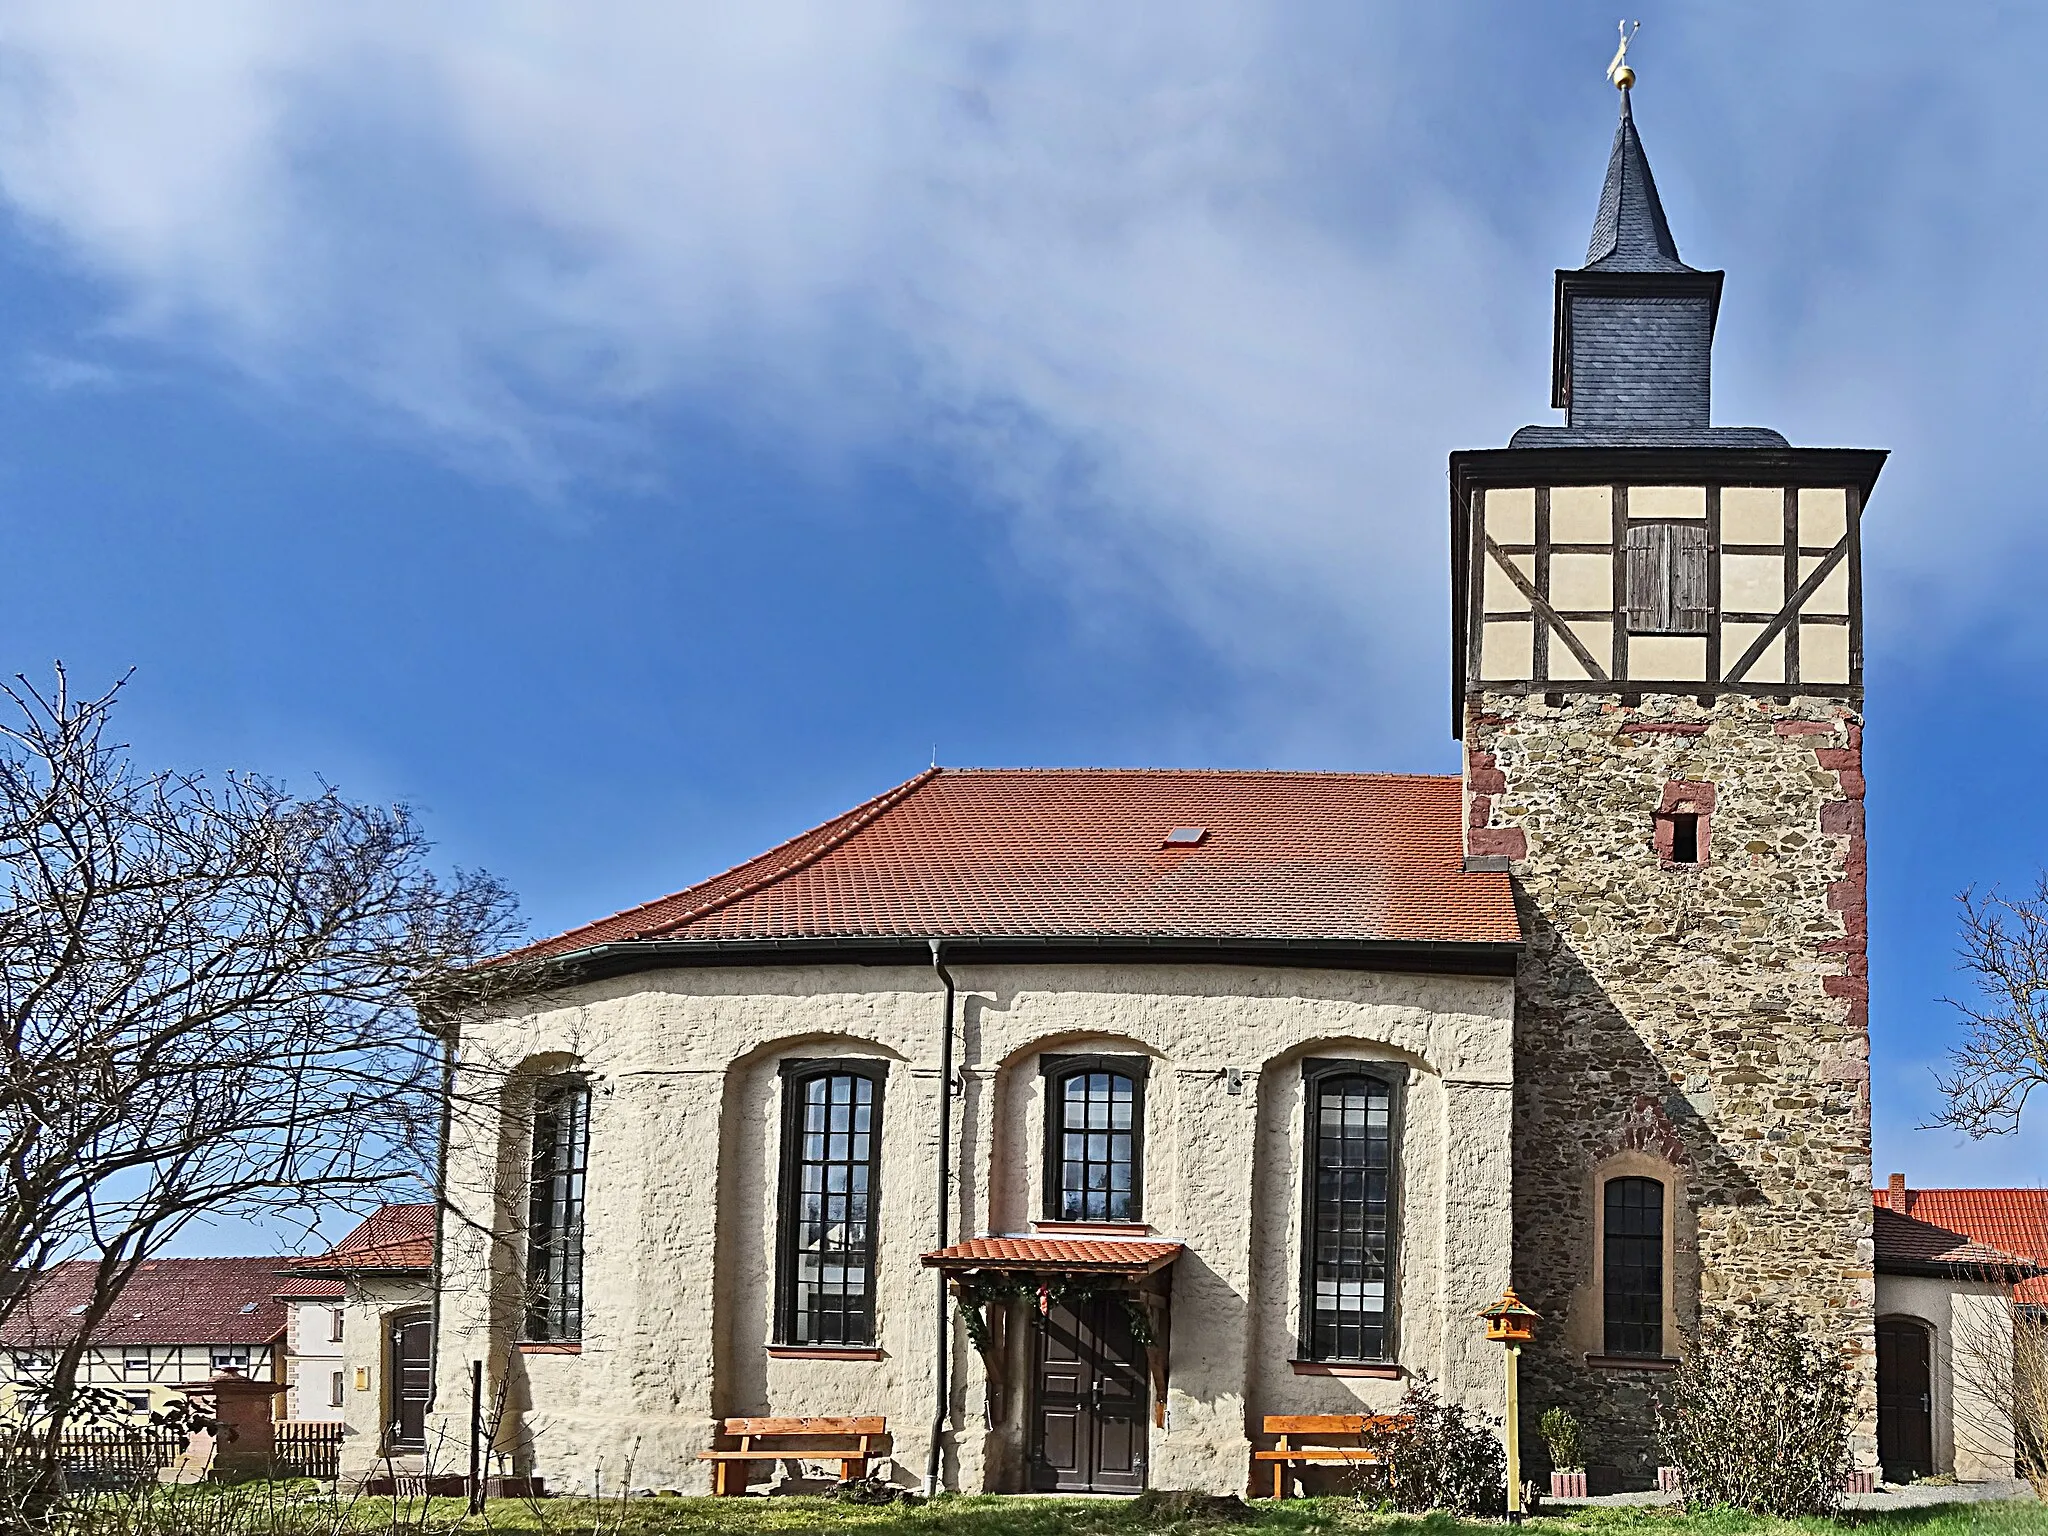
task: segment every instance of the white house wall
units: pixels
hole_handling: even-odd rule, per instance
[[[723,1415],[886,1413],[901,1481],[922,1475],[932,1413],[934,1278],[918,1259],[934,1245],[939,981],[925,968],[848,967],[679,969],[587,985],[520,1016],[465,1024],[448,1174],[435,1422],[450,1442],[467,1439],[467,1405],[449,1394],[478,1358],[496,1380],[509,1366],[511,1418],[500,1444],[554,1487],[708,1488],[703,1450]],[[1512,983],[1506,979],[1221,966],[960,966],[952,1237],[1027,1232],[1040,1211],[1041,1137],[1039,1053],[1114,1049],[1148,1054],[1143,1215],[1156,1232],[1189,1244],[1174,1274],[1167,1427],[1151,1431],[1150,1480],[1155,1486],[1243,1490],[1257,1415],[1391,1406],[1405,1388],[1399,1379],[1295,1373],[1303,1056],[1348,1056],[1402,1062],[1412,1069],[1400,1113],[1395,1311],[1401,1364],[1437,1377],[1451,1396],[1497,1416],[1501,1409],[1498,1347],[1485,1345],[1472,1315],[1508,1284]],[[879,1184],[876,1312],[879,1361],[770,1358],[781,1059],[838,1053],[888,1060]],[[580,1353],[518,1351],[530,1072],[582,1071],[593,1085]],[[966,1490],[1020,1485],[1022,1402],[985,1430],[983,1366],[958,1324],[946,1483]]]
[[[1997,1386],[2011,1381],[2012,1309],[2010,1282],[1879,1274],[1876,1279],[1876,1317],[1907,1317],[1925,1323],[1932,1331],[1931,1353],[1933,1454],[1935,1470],[1965,1481],[2009,1481],[2014,1475],[2015,1445],[2011,1412]]]

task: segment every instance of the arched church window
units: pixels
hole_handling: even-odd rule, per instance
[[[1308,1171],[1303,1247],[1302,1354],[1309,1361],[1390,1359],[1394,1337],[1390,1326],[1393,1282],[1394,1086],[1390,1078],[1356,1063],[1309,1063],[1305,1071],[1307,1118],[1304,1140]]]
[[[784,1062],[783,1131],[778,1229],[777,1342],[797,1346],[868,1346],[874,1343],[874,1261],[884,1063],[840,1059]]]
[[[1144,1092],[1149,1062],[1144,1056],[1048,1056],[1040,1059],[1047,1083],[1046,1120],[1045,1219],[1052,1221],[1134,1223],[1142,1220]]]
[[[1604,1348],[1608,1356],[1663,1356],[1665,1187],[1659,1180],[1642,1177],[1611,1178],[1605,1185],[1603,1218]]]
[[[538,1341],[576,1340],[581,1338],[585,1179],[588,1153],[589,1085],[580,1078],[560,1078],[543,1083],[535,1093],[529,1191],[526,1311],[523,1337]]]

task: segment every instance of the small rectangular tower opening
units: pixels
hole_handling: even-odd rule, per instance
[[[1670,861],[1680,864],[1698,864],[1699,860],[1698,815],[1691,813],[1677,813],[1670,816]]]

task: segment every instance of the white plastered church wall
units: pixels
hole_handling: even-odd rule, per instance
[[[723,1415],[886,1413],[900,1480],[922,1475],[932,1419],[934,1279],[919,1258],[935,1244],[939,981],[925,969],[839,966],[673,969],[558,992],[514,1016],[464,1021],[448,1158],[436,1415],[451,1443],[467,1434],[445,1386],[481,1358],[493,1385],[510,1370],[502,1449],[557,1488],[708,1488],[704,1450]],[[1174,1278],[1166,1428],[1151,1431],[1151,1484],[1241,1492],[1258,1414],[1381,1408],[1399,1399],[1401,1381],[1295,1375],[1303,1056],[1376,1058],[1408,1065],[1400,1141],[1396,1311],[1401,1364],[1437,1377],[1449,1395],[1495,1416],[1502,1409],[1498,1354],[1471,1315],[1509,1282],[1511,979],[1226,966],[1028,966],[954,964],[959,989],[952,1236],[1026,1231],[1038,1214],[1042,1127],[1036,1059],[1040,1051],[1130,1050],[1151,1056],[1144,1177],[1146,1222],[1189,1246]],[[840,1053],[886,1060],[875,1314],[881,1360],[770,1359],[781,1059]],[[516,1347],[522,1279],[525,1070],[581,1071],[592,1084],[581,1353],[523,1354]],[[986,1428],[984,1367],[955,1320],[946,1485],[965,1490],[1019,1487],[1024,1421],[1021,1401]]]

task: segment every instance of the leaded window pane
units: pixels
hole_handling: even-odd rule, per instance
[[[1609,1355],[1662,1356],[1664,1187],[1660,1181],[1646,1178],[1621,1178],[1607,1181],[1604,1197],[1604,1280],[1605,1350]]]
[[[879,1120],[876,1082],[863,1074],[826,1072],[798,1079],[791,1086],[790,1114],[803,1129],[788,1142],[796,1165],[786,1171],[787,1185],[798,1196],[784,1218],[784,1342],[823,1346],[865,1346],[873,1343],[872,1264],[872,1201]]]
[[[573,1080],[545,1085],[536,1093],[529,1196],[526,1337],[537,1340],[573,1340],[581,1338],[585,1179],[588,1148],[589,1089],[585,1083]]]
[[[1128,1222],[1138,1220],[1137,1143],[1140,1098],[1136,1079],[1109,1070],[1078,1071],[1055,1081],[1059,1180],[1054,1213],[1059,1220]]]
[[[1313,1085],[1311,1171],[1308,1242],[1307,1350],[1313,1359],[1385,1359],[1388,1353],[1388,1306],[1390,1278],[1391,1088],[1374,1077],[1346,1074],[1320,1078]]]

